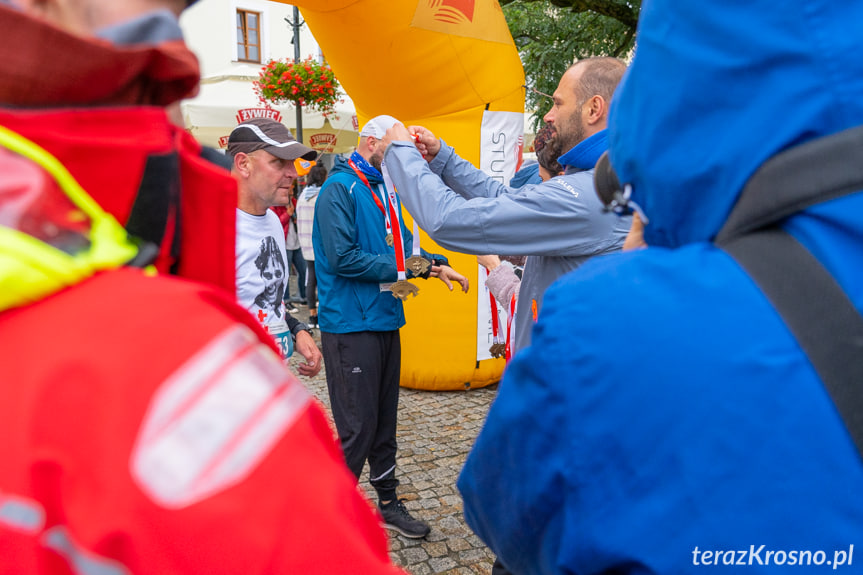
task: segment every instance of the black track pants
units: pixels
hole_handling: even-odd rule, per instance
[[[396,330],[385,332],[359,332],[343,334],[321,333],[322,351],[326,369],[327,385],[334,419],[348,467],[359,480],[366,459],[370,467],[370,482],[383,501],[395,499],[398,481],[395,477],[395,469],[397,445],[396,436],[400,365],[400,333]]]

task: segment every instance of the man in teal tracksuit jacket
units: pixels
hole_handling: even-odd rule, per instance
[[[411,256],[412,235],[401,221],[401,203],[393,193],[398,222],[387,216],[390,200],[380,170],[384,147],[377,145],[394,119],[381,115],[371,120],[361,131],[359,148],[348,161],[338,159],[320,193],[315,210],[313,236],[319,297],[318,320],[320,325],[328,388],[334,418],[348,465],[358,479],[367,458],[370,466],[370,481],[378,494],[385,526],[413,538],[423,538],[430,530],[428,525],[412,517],[396,497],[396,433],[400,364],[399,330],[405,323],[402,301],[394,297],[388,287],[397,280],[396,251],[387,241],[398,225],[406,258]],[[451,281],[456,281],[467,291],[467,280],[448,266],[445,256],[421,252],[433,265],[424,277],[436,276],[451,288]]]

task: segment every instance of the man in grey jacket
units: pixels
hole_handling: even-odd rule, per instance
[[[531,328],[547,287],[560,276],[576,268],[590,257],[619,250],[622,246],[632,219],[604,212],[593,188],[593,166],[607,147],[606,127],[610,100],[627,66],[617,58],[592,58],[579,61],[567,70],[553,96],[555,105],[544,118],[553,128],[561,150],[568,150],[559,160],[566,173],[539,184],[513,189],[501,184],[455,154],[453,149],[424,128],[397,124],[387,132],[385,162],[405,207],[434,240],[446,249],[474,254],[528,255],[517,305],[514,351],[529,345]]]

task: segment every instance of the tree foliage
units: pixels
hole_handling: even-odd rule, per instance
[[[633,48],[641,0],[500,0],[510,30],[521,57],[525,72],[527,85],[526,108],[534,111],[532,122],[535,129],[541,125],[543,116],[551,107],[551,99],[538,93],[552,94],[564,72],[575,60],[592,56],[606,56],[625,57]]]

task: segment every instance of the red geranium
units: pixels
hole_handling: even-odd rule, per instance
[[[336,103],[341,101],[339,91],[340,86],[329,65],[318,63],[310,57],[300,62],[289,59],[269,61],[261,70],[259,77],[254,83],[254,90],[263,104],[280,104],[288,102],[319,111],[325,116],[333,112]]]

